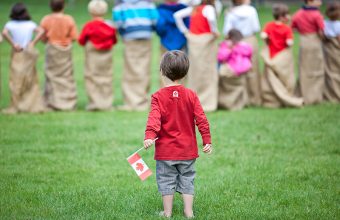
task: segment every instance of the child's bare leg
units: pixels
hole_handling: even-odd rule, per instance
[[[173,201],[174,195],[164,195],[163,197],[162,195],[163,202],[164,214],[166,217],[170,217],[172,213],[173,203]]]
[[[193,216],[193,195],[186,194],[182,194],[184,205],[184,213],[185,217],[190,218],[194,217]]]

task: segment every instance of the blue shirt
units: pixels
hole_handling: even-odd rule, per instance
[[[159,17],[158,21],[156,25],[156,31],[159,36],[161,39],[161,44],[168,50],[179,50],[183,48],[186,44],[186,40],[185,36],[181,33],[177,27],[175,20],[173,16],[174,13],[182,9],[187,7],[186,5],[182,4],[160,4],[158,8]],[[185,18],[184,22],[187,27],[189,26],[189,18]]]

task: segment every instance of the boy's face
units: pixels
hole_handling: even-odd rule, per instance
[[[319,8],[322,4],[322,0],[312,0],[308,1],[307,5]]]

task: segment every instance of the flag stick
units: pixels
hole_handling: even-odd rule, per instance
[[[143,149],[144,149],[144,146],[142,147],[136,151],[127,158],[128,159],[132,156],[137,153]],[[156,138],[152,141],[154,142],[159,138]]]

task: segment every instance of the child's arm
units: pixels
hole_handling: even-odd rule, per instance
[[[4,28],[3,32],[2,33],[3,37],[8,41],[16,52],[20,52],[23,48],[22,49],[20,45],[15,43],[12,38],[10,34],[8,29]]]
[[[36,32],[35,38],[30,42],[29,47],[34,47],[39,40],[41,39],[44,34],[44,29],[38,26],[34,31]]]
[[[182,9],[178,11],[174,14],[174,18],[177,26],[180,31],[184,34],[188,32],[190,32],[189,31],[184,22],[183,19],[190,16],[192,12],[193,8],[192,7],[188,7],[183,9]]]
[[[217,26],[216,16],[216,12],[214,7],[210,5],[206,5],[203,10],[202,12],[205,17],[207,18],[211,32],[218,37],[219,36],[219,32]]]
[[[145,132],[144,144],[144,148],[146,148],[146,149],[151,146],[154,142],[154,139],[156,139],[157,135],[160,130],[161,126],[161,115],[157,99],[154,94],[152,97],[151,104],[151,109],[149,113],[148,119]]]
[[[227,44],[229,44],[225,41],[221,42],[221,43],[218,49],[218,51],[217,58],[220,63],[224,63],[227,62],[231,53],[231,49],[229,48]]]
[[[88,36],[87,38],[88,27],[87,29],[87,27],[89,26],[85,25],[80,34],[78,39],[78,43],[83,46],[86,44]]]
[[[293,46],[294,42],[293,37],[293,32],[291,28],[289,28],[286,34],[286,43],[288,47],[289,47]]]
[[[70,34],[72,41],[76,41],[78,36],[78,32],[77,29],[76,24],[73,18],[71,16],[71,27]]]
[[[211,137],[210,132],[209,123],[204,112],[197,95],[196,94],[195,99],[194,114],[196,126],[197,126],[202,138],[203,144],[205,146],[203,149],[205,153],[211,153],[212,149],[211,142]]]
[[[264,31],[262,32],[261,32],[260,36],[267,45],[269,44],[269,39],[268,34]]]

